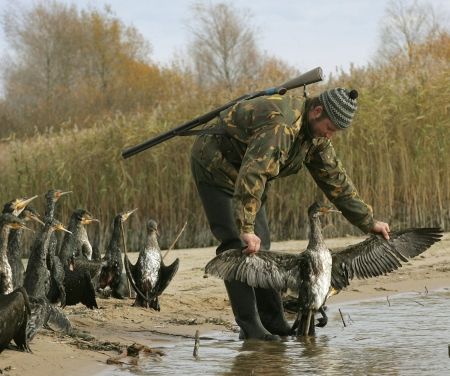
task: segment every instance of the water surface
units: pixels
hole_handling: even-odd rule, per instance
[[[315,337],[310,339],[290,338],[282,342],[238,341],[236,333],[220,332],[204,334],[200,342],[199,356],[196,360],[193,356],[194,339],[166,336],[151,339],[151,347],[161,349],[168,355],[161,357],[149,357],[141,358],[138,367],[109,368],[104,374],[119,376],[124,375],[220,375],[228,376],[241,375],[433,375],[450,375],[449,345],[450,341],[450,291],[446,289],[428,294],[410,293],[359,302],[330,304],[327,311],[329,318],[328,325],[324,328],[317,328]],[[148,333],[137,333],[136,342],[149,344]],[[345,328],[339,310],[341,310],[346,327]]]

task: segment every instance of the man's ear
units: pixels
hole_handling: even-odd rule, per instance
[[[313,119],[317,119],[321,117],[323,113],[323,107],[320,105],[318,105],[311,109],[311,114],[313,118]]]

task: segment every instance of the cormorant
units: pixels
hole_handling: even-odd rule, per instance
[[[47,221],[44,227],[34,240],[28,262],[24,282],[24,286],[29,296],[36,298],[46,297],[50,288],[50,272],[47,265],[47,257],[49,246],[51,236],[55,230],[69,232],[58,220],[53,219],[52,221]]]
[[[108,287],[111,289],[111,295],[115,298],[122,299],[126,296],[122,295],[127,289],[122,285],[127,282],[122,275],[123,268],[122,251],[123,244],[122,243],[121,226],[137,209],[117,214],[113,221],[113,229],[109,244],[106,249],[102,262],[101,272],[99,282],[99,288],[104,289]]]
[[[31,352],[26,334],[27,323],[31,315],[31,311],[27,293],[23,287],[20,287],[7,295],[0,295],[0,329],[0,353],[7,347],[11,340],[14,340],[18,348],[23,351]]]
[[[135,265],[130,264],[127,255],[125,258],[126,268],[129,268],[135,287],[137,294],[133,305],[147,308],[149,307],[158,311],[160,310],[159,297],[168,285],[177,271],[179,266],[179,259],[177,258],[171,265],[167,266],[163,262],[160,249],[157,238],[159,234],[156,221],[152,219],[147,222],[147,241],[145,246],[139,253],[138,259]],[[147,298],[143,300],[142,294]]]
[[[93,285],[93,280],[96,280],[100,271],[101,263],[87,258],[91,256],[92,252],[92,248],[88,238],[85,226],[97,220],[85,209],[77,209],[72,213],[68,227],[69,233],[64,236],[59,256],[63,266],[63,272],[64,300],[61,294],[61,290],[52,286],[48,295],[49,301],[55,303],[61,298],[61,306],[74,305],[80,302],[84,304],[89,308],[98,308],[95,299],[95,291]]]
[[[64,306],[65,304],[64,275],[64,268],[62,263],[57,254],[57,247],[58,241],[55,233],[52,230],[46,252],[46,258],[47,268],[50,273],[50,289],[52,290],[58,289],[61,300],[61,305]],[[70,191],[64,191],[57,189],[51,189],[45,194],[46,202],[46,206],[44,220],[45,224],[50,223],[54,220],[54,218],[56,203],[61,197],[72,192]]]
[[[299,293],[299,312],[292,329],[297,329],[297,335],[314,335],[314,313],[319,310],[323,317],[317,326],[326,326],[327,320],[323,307],[327,298],[347,286],[353,278],[369,278],[388,273],[401,267],[403,263],[425,251],[442,237],[442,230],[438,228],[413,228],[389,233],[390,239],[386,240],[380,235],[373,235],[364,241],[337,251],[330,251],[325,245],[321,231],[320,216],[330,211],[328,207],[321,206],[315,202],[308,210],[310,225],[309,245],[305,251],[297,255],[280,252],[264,251],[249,255],[243,254],[241,250],[226,251],[212,259],[205,267],[205,272],[227,280],[238,280],[254,287],[273,288],[282,292],[288,288]]]
[[[10,294],[13,290],[13,279],[12,270],[7,257],[8,239],[10,229],[22,229],[26,228],[24,221],[23,221],[13,214],[5,213],[0,216],[0,294]]]
[[[65,277],[64,282],[66,294],[66,305],[74,305],[81,303],[91,309],[98,308],[95,295],[95,289],[89,272],[86,268],[80,267],[75,267],[75,257],[71,256],[65,269]]]
[[[36,195],[30,198],[23,197],[25,198],[17,198],[6,203],[4,206],[2,213],[8,213],[18,217],[21,212],[22,212],[31,201],[38,197],[37,195]]]
[[[23,229],[11,229],[8,240],[8,260],[12,270],[13,284],[14,289],[23,285],[24,277],[24,267],[22,262],[23,246],[22,241],[22,237]],[[33,220],[43,225],[44,225],[35,209],[30,206],[28,206],[19,214],[19,218],[23,220],[25,223],[30,220]]]
[[[65,265],[69,259],[73,256],[77,258],[81,257],[91,261],[92,255],[92,247],[88,237],[85,225],[86,225],[98,220],[99,219],[94,219],[91,213],[84,209],[77,209],[72,214],[69,222],[68,229],[72,234],[66,234],[63,239],[59,255],[61,262]]]

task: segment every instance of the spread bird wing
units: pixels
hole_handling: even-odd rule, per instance
[[[162,262],[161,264],[160,273],[160,277],[158,283],[159,284],[157,289],[156,296],[158,296],[162,294],[162,293],[167,287],[178,270],[179,264],[179,259],[177,258],[173,263],[167,266]]]
[[[281,291],[287,288],[298,290],[299,270],[300,272],[299,263],[302,255],[294,255],[282,252],[268,251],[263,251],[248,255],[242,252],[242,250],[237,249],[226,251],[218,255],[208,262],[205,268],[205,272],[225,280],[235,280],[243,282],[253,287],[270,288]]]
[[[339,290],[349,285],[350,281],[354,278],[362,279],[379,276],[393,271],[399,268],[410,259],[422,253],[432,245],[440,240],[442,236],[442,230],[439,228],[411,228],[390,233],[390,240],[386,240],[380,235],[373,235],[364,241],[340,250],[336,250],[332,251],[332,267],[331,286],[336,289]]]

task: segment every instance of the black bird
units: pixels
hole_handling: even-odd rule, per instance
[[[48,297],[50,302],[55,303],[60,299],[62,308],[68,305],[74,305],[80,302],[84,304],[87,300],[89,308],[97,307],[96,303],[92,305],[92,299],[95,303],[95,292],[93,298],[90,290],[94,290],[92,279],[93,281],[98,277],[100,269],[100,263],[88,259],[92,253],[92,248],[88,238],[85,226],[97,220],[85,209],[77,209],[72,213],[68,227],[69,232],[64,236],[59,256],[63,269],[60,273],[63,277],[63,290],[52,284]]]
[[[50,290],[54,290],[57,289],[61,298],[61,305],[64,305],[65,298],[64,281],[64,268],[62,263],[57,254],[57,249],[58,243],[56,233],[52,232],[47,246],[46,257],[47,268],[50,274]],[[46,202],[46,206],[44,220],[45,224],[52,223],[55,217],[56,202],[63,196],[72,193],[71,191],[64,191],[57,189],[51,189],[45,194]]]
[[[9,233],[11,229],[22,229],[27,228],[24,222],[15,215],[6,213],[0,216],[0,294],[10,294],[13,290],[13,279],[12,270],[8,260],[7,252],[8,246],[8,241]]]
[[[25,198],[17,198],[6,203],[4,206],[2,213],[8,213],[13,215],[17,217],[26,207],[31,201],[38,197],[37,195],[34,196],[30,198],[23,197]]]
[[[50,272],[47,265],[47,257],[51,235],[56,231],[63,231],[68,232],[62,224],[54,219],[51,221],[47,221],[44,227],[36,237],[33,243],[28,261],[24,282],[24,286],[27,292],[30,297],[39,298],[46,297],[50,289]]]
[[[144,248],[140,251],[136,264],[132,265],[129,261],[127,256],[125,256],[126,267],[131,273],[133,284],[136,290],[137,294],[135,299],[134,306],[147,307],[160,311],[159,298],[178,270],[179,264],[178,257],[171,265],[167,266],[163,262],[160,249],[157,238],[159,234],[156,221],[151,219],[147,224],[147,241]]]
[[[77,209],[72,214],[69,222],[68,229],[71,233],[64,236],[59,255],[60,260],[64,265],[73,255],[77,258],[84,258],[87,260],[91,260],[92,256],[92,246],[89,240],[85,226],[93,222],[98,222],[98,220],[93,217],[91,213],[84,209]]]
[[[317,326],[326,326],[327,320],[323,307],[327,298],[347,286],[353,278],[361,279],[379,276],[396,270],[405,262],[422,253],[442,237],[442,230],[438,228],[411,228],[390,233],[390,239],[386,240],[380,235],[373,235],[364,241],[337,251],[331,251],[325,246],[321,230],[320,215],[330,211],[328,207],[323,207],[316,203],[309,208],[310,234],[308,248],[300,254],[290,254],[281,252],[265,251],[250,255],[243,254],[241,250],[231,250],[218,255],[205,266],[206,273],[228,280],[236,280],[244,282],[254,287],[273,288],[282,292],[288,288],[299,293],[299,312],[293,327],[299,335],[314,335],[314,323],[313,314],[319,310],[323,317]]]
[[[111,237],[103,258],[99,282],[99,287],[105,290],[108,286],[111,290],[111,295],[115,298],[122,299],[125,297],[123,293],[128,289],[122,285],[127,282],[122,275],[123,268],[122,253],[123,243],[122,241],[121,228],[123,224],[137,209],[117,214],[113,221],[113,228]]]
[[[31,314],[30,306],[27,293],[23,287],[21,287],[6,295],[0,295],[0,353],[7,347],[11,340],[14,340],[18,348],[23,351],[31,352],[26,334],[27,323]]]
[[[22,262],[23,250],[22,237],[23,233],[23,229],[11,229],[8,240],[8,260],[12,270],[13,284],[14,289],[23,285],[24,277],[24,272],[25,270]],[[28,206],[19,214],[19,218],[23,220],[25,223],[32,220],[44,225],[35,209],[30,206]]]
[[[64,281],[66,293],[66,299],[65,301],[66,305],[74,305],[81,303],[90,309],[98,308],[95,295],[95,289],[89,272],[86,268],[80,267],[75,267],[75,259],[73,255],[68,261],[68,265],[65,269],[65,279]]]

